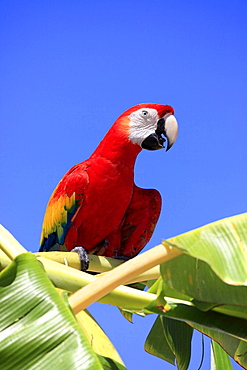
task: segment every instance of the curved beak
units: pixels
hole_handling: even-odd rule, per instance
[[[178,124],[176,118],[170,113],[158,120],[157,124],[157,128],[154,133],[150,135],[143,141],[141,145],[143,149],[152,150],[157,150],[165,147],[167,152],[170,149],[175,142],[178,134]]]
[[[175,142],[178,135],[178,124],[176,119],[173,115],[169,115],[166,119],[165,121],[164,128],[164,134],[167,140],[166,152],[167,151],[172,147],[172,146]]]

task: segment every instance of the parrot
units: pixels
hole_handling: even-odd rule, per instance
[[[143,149],[153,151],[164,148],[168,151],[176,140],[178,133],[178,124],[171,106],[152,103],[143,103],[131,107],[118,117],[90,157],[84,161],[72,167],[59,182],[52,194],[46,208],[42,228],[40,246],[40,251],[66,251],[77,252],[80,258],[82,271],[87,271],[89,264],[88,254],[92,254],[126,260],[135,257],[149,241],[153,233],[161,211],[161,195],[157,190],[139,188],[134,181],[134,167],[137,156]]]

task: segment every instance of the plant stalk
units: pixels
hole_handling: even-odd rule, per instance
[[[38,260],[42,263],[49,278],[56,287],[66,290],[74,292],[78,290],[83,286],[90,285],[94,282],[100,278],[67,266],[62,265],[46,258],[38,257]],[[124,309],[142,310],[146,306],[157,298],[156,294],[145,292],[129,287],[123,286],[119,286],[111,292],[106,296],[101,298],[98,302],[114,305]]]
[[[177,257],[183,253],[183,252],[167,245],[163,245],[161,244],[134,258],[106,273],[100,276],[93,282],[82,288],[70,296],[69,302],[75,314],[79,312],[108,294],[113,290],[120,285],[123,285],[130,281],[136,276],[154,267],[155,266]]]
[[[51,252],[40,252],[34,253],[36,257],[43,257],[48,259],[73,268],[79,270],[81,269],[81,265],[78,253],[64,252],[57,252],[53,251]],[[88,271],[98,272],[99,273],[103,273],[109,271],[123,263],[122,261],[112,258],[103,256],[91,255],[89,253],[89,266]],[[151,280],[156,279],[160,277],[160,270],[158,265],[133,278],[132,280],[128,281],[128,284],[138,282]]]
[[[65,252],[55,251],[49,252],[39,252],[35,253],[35,257],[43,257],[74,268],[80,270],[81,270],[81,264],[78,253]],[[118,266],[123,263],[122,261],[108,257],[100,256],[89,254],[89,266],[88,271],[98,272],[101,273],[112,269]]]
[[[23,247],[21,245],[8,230],[1,225],[0,226],[0,237],[1,235],[0,242],[0,249],[12,260],[13,260],[20,254],[25,253],[28,251]]]

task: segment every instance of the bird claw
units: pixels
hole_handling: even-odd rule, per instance
[[[81,246],[77,246],[70,251],[78,253],[81,265],[81,271],[85,271],[84,272],[88,269],[89,265],[89,259],[88,254],[85,248]]]

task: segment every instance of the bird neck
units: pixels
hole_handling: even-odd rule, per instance
[[[99,157],[103,157],[108,160],[113,164],[118,165],[128,166],[133,169],[137,156],[142,149],[138,144],[134,144],[130,141],[128,137],[128,133],[123,125],[115,123],[110,129],[105,136],[91,156],[91,158]]]

